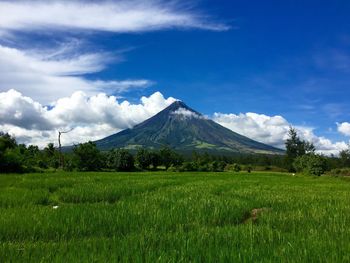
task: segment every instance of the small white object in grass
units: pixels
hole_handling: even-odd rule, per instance
[[[54,206],[51,208],[55,209],[58,209],[59,206]]]
[[[295,176],[295,173],[293,173],[292,176]]]

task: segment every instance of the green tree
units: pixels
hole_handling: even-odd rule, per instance
[[[343,150],[339,152],[339,156],[341,165],[343,167],[350,167],[350,144],[348,148],[348,149]]]
[[[166,170],[167,169],[171,166],[178,166],[182,164],[183,162],[184,161],[182,156],[174,151],[170,148],[166,146],[160,149],[159,153],[161,160],[161,164],[165,166]]]
[[[44,158],[48,165],[48,166],[52,167],[56,169],[59,167],[59,153],[56,148],[55,148],[53,143],[49,143],[44,149],[43,152]]]
[[[168,147],[164,146],[166,147],[162,147],[160,150],[161,164],[165,166],[165,169],[167,169],[171,166],[172,162],[172,150]]]
[[[23,159],[21,153],[19,149],[16,141],[14,137],[10,136],[8,133],[4,133],[0,132],[0,173],[17,172],[22,172],[23,170]]]
[[[177,167],[178,166],[182,165],[184,161],[184,157],[180,154],[174,151],[172,151],[171,160],[172,158],[171,163],[171,165],[173,165]]]
[[[32,145],[30,145],[27,147],[24,146],[22,149],[24,154],[23,159],[23,164],[30,170],[34,170],[35,168],[35,167],[39,166],[39,163],[41,163],[41,154],[39,149],[38,146]],[[47,168],[47,166],[43,167],[41,168]]]
[[[139,168],[144,169],[148,169],[151,164],[151,157],[150,153],[147,149],[143,148],[139,148],[136,154],[135,159],[136,164]]]
[[[13,137],[7,133],[0,132],[0,152],[4,152],[7,149],[12,149],[16,147],[17,147],[17,143],[14,137]]]
[[[288,135],[288,138],[285,143],[286,149],[286,163],[287,167],[290,171],[294,171],[293,163],[296,158],[303,155],[313,153],[315,152],[315,148],[313,144],[304,140],[301,140],[298,135],[296,130],[292,127],[290,127]]]
[[[213,160],[215,161],[210,162],[208,166],[208,169],[211,171],[216,172],[220,172],[224,171],[226,164],[225,162],[221,161]]]
[[[77,168],[82,171],[96,171],[101,169],[102,165],[102,160],[100,151],[98,150],[96,146],[97,145],[90,141],[89,142],[81,144],[78,145],[73,148],[73,152],[75,159]]]
[[[108,154],[107,159],[108,167],[114,169],[118,171],[131,171],[134,167],[134,159],[132,155],[127,150],[123,149],[112,149]]]
[[[161,158],[158,152],[154,151],[153,151],[151,152],[150,153],[150,162],[153,168],[153,169],[157,169],[158,166],[161,165]]]

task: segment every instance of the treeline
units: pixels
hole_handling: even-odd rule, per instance
[[[139,148],[135,155],[125,149],[114,149],[107,152],[103,152],[99,151],[93,142],[88,142],[86,143],[80,144],[74,147],[72,154],[65,154],[63,168],[67,170],[92,171],[107,170],[122,171],[145,170],[150,170],[148,169],[156,170],[159,166],[163,166],[165,170],[172,166],[179,166],[184,162],[182,155],[179,154],[167,147],[164,147],[158,151],[150,151],[144,148]]]
[[[286,150],[285,161],[285,165],[287,169],[291,172],[296,172],[303,173],[308,175],[312,175],[319,176],[323,174],[328,171],[331,171],[337,168],[339,169],[347,167],[350,167],[350,147],[346,150],[340,151],[339,158],[334,156],[328,157],[316,153],[316,149],[313,144],[305,140],[301,140],[296,131],[293,127],[290,127],[288,138],[285,142]]]
[[[41,150],[36,146],[31,145],[17,144],[16,139],[7,134],[0,133],[0,173],[25,172],[33,172],[62,169],[68,171],[129,171],[152,170],[185,171],[237,171],[244,170],[249,172],[253,170],[301,172],[314,175],[320,175],[327,171],[334,169],[340,169],[346,167],[350,167],[350,150],[342,151],[339,157],[326,157],[315,153],[315,147],[311,144],[300,139],[297,135],[295,130],[291,128],[286,144],[286,155],[262,155],[262,154],[222,156],[194,152],[189,155],[183,155],[178,153],[166,146],[158,150],[149,150],[142,147],[135,152],[131,152],[125,149],[116,149],[106,152],[101,152],[93,142],[89,142],[77,145],[73,149],[71,153],[65,153],[61,155],[51,142],[48,146]],[[342,174],[341,170],[336,173]]]
[[[52,143],[50,144],[42,150],[39,149],[38,146],[31,145],[27,146],[23,144],[17,144],[16,140],[8,134],[0,132],[0,173],[10,173],[33,172],[37,171],[41,169],[47,169],[52,168],[57,169],[59,166],[59,157],[58,152]]]

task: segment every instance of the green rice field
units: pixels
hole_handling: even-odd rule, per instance
[[[350,262],[350,181],[343,178],[294,176],[289,174],[269,173],[173,173],[169,172],[125,173],[58,173],[14,175],[0,175],[0,262]]]

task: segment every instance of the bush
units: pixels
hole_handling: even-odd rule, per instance
[[[206,172],[210,171],[209,166],[208,164],[199,164],[197,170],[197,171]]]
[[[180,168],[173,165],[169,166],[171,167],[168,167],[167,171],[170,172],[176,172],[180,171]]]
[[[331,170],[329,174],[333,176],[350,176],[350,168],[345,168],[339,169],[340,168]]]
[[[228,164],[226,165],[224,170],[226,171],[230,171],[239,172],[241,171],[241,166],[236,163],[232,164]]]
[[[185,162],[180,166],[179,170],[182,171],[197,171],[197,165],[196,167],[195,163],[191,162]]]
[[[220,172],[224,171],[226,163],[222,161],[213,161],[209,163],[207,167],[209,171],[216,172]]]
[[[237,164],[234,164],[233,168],[235,172],[240,172],[241,170],[241,166]]]
[[[295,159],[293,163],[293,166],[297,172],[301,172],[309,175],[320,176],[326,172],[327,168],[327,162],[325,158],[323,156],[315,154],[308,154],[306,155],[300,156]]]
[[[226,164],[225,162],[221,161],[215,161],[211,163],[213,164],[211,165],[214,165],[215,170],[212,171],[222,172],[224,171]]]
[[[252,166],[251,165],[247,165],[246,168],[247,172],[250,173],[251,173],[252,169]]]
[[[6,149],[6,150],[2,155],[0,167],[0,172],[3,173],[8,173],[23,172],[24,170],[23,166],[22,165],[22,159],[18,149],[14,148],[16,149]]]

